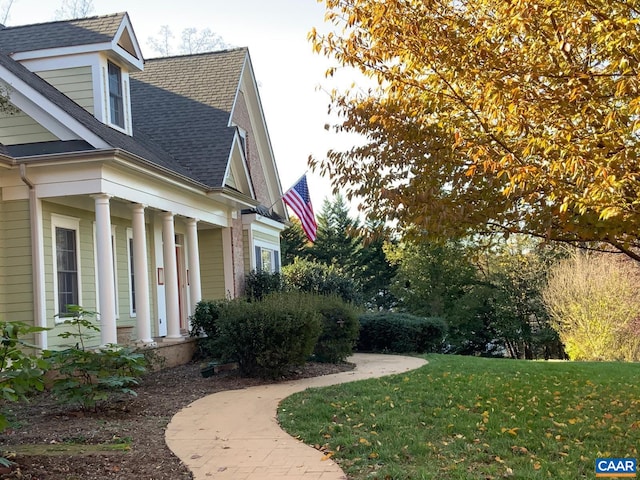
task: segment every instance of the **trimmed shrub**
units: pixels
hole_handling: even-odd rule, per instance
[[[343,301],[338,296],[318,296],[315,300],[315,309],[322,315],[322,331],[313,352],[313,359],[320,362],[331,363],[337,363],[344,362],[353,352],[358,336],[360,327],[356,310],[353,306]]]
[[[360,315],[360,334],[357,347],[360,351],[395,353],[420,353],[439,351],[448,327],[443,319],[436,317],[419,317],[405,313],[379,312]]]
[[[277,293],[265,296],[262,300],[250,303],[244,300],[233,300],[224,304],[219,313],[217,323],[220,352],[224,357],[238,361],[241,375],[275,378],[283,374],[291,367],[304,364],[313,351],[321,330],[321,318],[315,307],[313,299],[308,295],[297,293]]]
[[[218,320],[222,309],[227,302],[226,300],[201,300],[196,306],[195,312],[191,317],[191,324],[190,337],[199,337],[198,342],[198,356],[202,358],[220,358],[219,335]]]
[[[286,266],[282,268],[282,275],[284,282],[285,288],[289,290],[300,291],[322,295],[336,295],[346,302],[357,303],[361,303],[361,296],[357,284],[353,279],[342,273],[339,269],[334,266],[330,266],[312,261],[296,259],[294,263]]]
[[[264,296],[269,294],[283,291],[284,287],[282,277],[279,272],[254,271],[249,273],[246,277],[245,284],[245,295],[251,300],[261,300]]]

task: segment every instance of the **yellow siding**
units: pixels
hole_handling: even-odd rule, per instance
[[[0,321],[21,321],[27,323],[33,323],[33,294],[29,208],[28,200],[22,201],[0,202]]]
[[[4,204],[0,197],[0,320],[6,320],[6,295],[5,291],[6,287],[6,279],[5,274],[6,270],[5,265],[5,255],[3,250],[1,247],[5,243],[4,236]]]
[[[59,140],[55,136],[22,111],[17,111],[16,113],[0,112],[0,144],[10,145]]]
[[[96,291],[93,231],[94,213],[49,203],[43,201],[43,223],[46,297],[47,325],[53,329],[49,333],[49,347],[54,348],[67,345],[68,341],[59,338],[58,334],[64,331],[64,327],[55,324],[55,316],[53,280],[53,261],[51,219],[51,215],[55,214],[79,219],[79,242],[81,270],[80,275],[82,294],[81,302],[84,309],[92,311],[96,311]],[[99,344],[99,334],[94,337],[90,343]]]
[[[222,229],[216,229],[214,230],[201,230],[198,232],[199,242],[202,295],[203,299],[222,299],[226,297],[224,277],[223,250]]]
[[[127,220],[112,218],[112,224],[115,228],[115,241],[116,269],[117,275],[116,284],[118,287],[118,308],[119,306],[117,326],[135,326],[135,317],[131,317],[130,292],[129,263],[129,256],[127,232],[127,228],[132,227]]]
[[[87,110],[93,114],[94,110],[92,73],[90,65],[83,67],[79,67],[56,70],[37,72],[38,75]]]
[[[115,236],[116,242],[115,247],[118,295],[118,315],[117,326],[136,326],[136,317],[131,315],[131,309],[129,265],[129,254],[127,230],[132,228],[131,224],[127,219],[112,218],[112,224],[115,228]],[[153,290],[152,275],[153,270],[152,259],[151,232],[147,224],[147,246],[149,270],[146,272],[149,282],[150,290]],[[149,292],[152,309],[151,315],[153,319],[153,305],[156,305],[151,298],[151,291]]]

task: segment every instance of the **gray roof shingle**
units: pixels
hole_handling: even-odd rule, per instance
[[[118,28],[127,14],[122,12],[116,14],[79,19],[10,27],[0,28],[0,52],[11,54],[19,52],[31,51],[52,48],[56,48],[112,42]]]
[[[170,170],[178,174],[199,182],[197,177],[189,170],[176,162],[174,158],[153,142],[143,133],[138,134],[134,138],[116,130],[104,124],[98,120],[89,112],[70,99],[65,95],[22,65],[3,53],[0,53],[0,65],[6,68],[32,88],[43,95],[56,105],[114,148],[121,149],[138,156],[160,167]]]
[[[100,122],[88,112],[48,83],[9,56],[13,53],[53,48],[111,42],[127,13],[117,13],[112,15],[13,27],[0,28],[0,64],[76,119],[111,146],[127,151],[157,165],[211,188],[223,187],[225,174],[236,129],[230,126],[230,119],[248,53],[246,47],[201,54],[161,58],[147,60],[143,71],[130,73],[130,85],[134,136],[130,137]]]
[[[182,165],[189,168],[203,183],[213,187],[222,187],[231,149],[235,128],[229,126],[231,113],[239,86],[241,75],[249,52],[245,47],[217,52],[146,60],[144,71],[132,73],[130,82],[134,135],[142,132],[169,153]]]

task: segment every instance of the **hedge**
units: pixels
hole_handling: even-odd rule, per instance
[[[421,353],[439,351],[447,330],[447,324],[443,319],[436,317],[419,317],[405,313],[385,312],[377,312],[360,315],[360,334],[357,346],[358,351],[393,353]]]

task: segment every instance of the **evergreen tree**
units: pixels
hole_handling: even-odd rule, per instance
[[[363,298],[367,307],[373,310],[388,310],[394,307],[397,301],[391,290],[391,285],[397,270],[397,266],[389,261],[384,248],[390,244],[387,233],[380,225],[368,224],[365,236],[362,240],[362,245],[356,255],[357,266],[354,273],[362,289]]]
[[[318,217],[318,225],[317,238],[314,244],[310,247],[309,252],[312,258],[318,262],[330,265],[334,265],[345,271],[352,271],[356,264],[356,255],[361,246],[361,240],[357,233],[358,221],[350,217],[348,208],[343,197],[338,194],[332,201],[325,199]]]
[[[309,243],[298,218],[291,218],[291,225],[283,230],[280,237],[281,257],[282,266],[293,264],[296,258],[304,259],[308,257]]]

